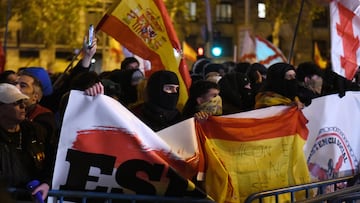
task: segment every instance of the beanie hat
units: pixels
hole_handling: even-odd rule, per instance
[[[15,86],[11,84],[5,83],[1,83],[0,86],[0,102],[7,104],[13,103],[19,100],[26,99],[30,98],[29,97],[20,92],[20,90]]]
[[[23,70],[22,73],[24,73],[33,77],[38,80],[41,83],[43,95],[46,96],[50,95],[53,93],[53,89],[51,80],[48,73],[44,68],[40,67],[28,67]]]
[[[222,64],[214,63],[207,63],[204,67],[204,68],[203,72],[204,70],[203,76],[204,74],[204,79],[205,79],[208,73],[215,72],[219,73],[221,68],[222,69],[223,69],[223,65]]]
[[[296,71],[295,70],[295,68],[290,64],[285,63],[281,62],[273,64],[268,68],[267,75],[267,82],[276,83],[277,83],[284,80],[285,75],[287,71],[292,70]]]
[[[304,62],[299,64],[296,70],[296,77],[298,81],[304,81],[305,77],[310,77],[314,75],[322,76],[322,73],[320,68],[315,63],[311,62]]]
[[[135,62],[139,64],[139,61],[134,57],[126,57],[121,63],[121,69],[124,70],[129,68],[127,66],[132,63],[136,63]]]
[[[251,69],[252,69],[256,71],[260,71],[258,72],[262,75],[266,75],[267,73],[267,68],[262,64],[258,63],[254,63],[252,64],[251,65]]]
[[[193,64],[192,69],[192,74],[196,74],[203,75],[204,67],[207,64],[211,62],[210,59],[204,58],[202,58],[198,60]]]

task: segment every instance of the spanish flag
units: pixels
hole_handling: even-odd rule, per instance
[[[304,155],[303,148],[308,135],[308,130],[306,126],[307,120],[301,111],[296,108],[288,108],[279,114],[264,118],[240,118],[218,117],[210,117],[206,122],[196,123],[196,129],[200,143],[203,156],[203,161],[201,161],[200,171],[203,175],[206,192],[217,202],[237,203],[242,202],[250,195],[254,193],[289,186],[307,183],[310,183],[310,177],[307,167],[306,159]],[[279,196],[279,202],[290,202],[290,196],[287,194]],[[265,202],[275,202],[274,197],[268,197]],[[304,196],[304,194],[295,194],[296,197]]]
[[[327,66],[327,61],[323,59],[322,55],[321,57],[321,53],[320,51],[317,43],[315,41],[314,46],[314,60],[317,65],[322,69],[325,69]]]
[[[165,6],[163,0],[122,0],[122,1],[115,3],[112,8],[108,11],[97,25],[96,30],[100,30],[111,36],[118,41],[130,51],[135,54],[147,60],[151,61],[152,67],[150,71],[145,74],[149,76],[152,72],[160,70],[167,70],[175,72],[178,76],[180,83],[180,90],[179,107],[182,107],[185,103],[188,97],[188,93],[187,91],[191,84],[191,80],[189,72],[183,57],[181,46],[174,29]]]
[[[196,52],[187,42],[183,41],[183,51],[185,59],[189,61],[194,63],[197,59],[197,54]]]

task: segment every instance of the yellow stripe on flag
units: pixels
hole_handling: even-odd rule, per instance
[[[195,50],[186,42],[184,40],[183,45],[183,50],[185,59],[190,60],[188,61],[195,62],[197,59],[197,54]]]
[[[327,66],[327,61],[323,59],[323,56],[322,58],[321,53],[318,46],[317,42],[315,42],[314,47],[314,60],[315,62],[321,69],[325,69]]]
[[[175,72],[178,75],[180,84],[180,91],[179,106],[182,108],[188,97],[188,93],[187,91],[191,83],[190,75],[183,58],[180,44],[164,4],[162,0],[123,0],[114,5],[98,24],[96,29],[104,32],[108,34],[118,41],[130,51],[135,54],[147,60],[151,61],[152,67],[150,71],[145,74],[148,76],[157,70],[167,70]]]

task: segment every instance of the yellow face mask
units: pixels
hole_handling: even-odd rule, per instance
[[[222,100],[220,96],[219,95],[215,97],[214,97],[210,100],[206,102],[201,104],[198,106],[198,110],[201,111],[208,113],[211,115],[217,116],[222,115]]]

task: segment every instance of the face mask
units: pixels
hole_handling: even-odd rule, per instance
[[[298,88],[297,80],[294,79],[290,80],[285,80],[285,95],[282,95],[293,100],[297,94],[298,90],[297,86]]]
[[[219,95],[215,97],[214,97],[210,100],[206,102],[199,105],[198,108],[199,111],[203,111],[210,114],[215,116],[222,115],[222,100],[220,96]]]

